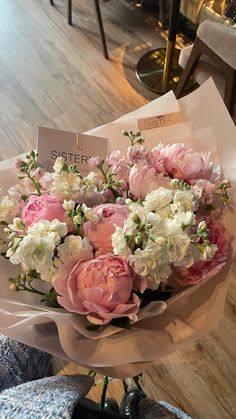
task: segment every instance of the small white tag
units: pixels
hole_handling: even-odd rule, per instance
[[[146,118],[138,119],[138,127],[139,131],[142,131],[151,129],[160,128],[166,126],[180,123],[187,122],[187,120],[185,114],[181,111],[177,111],[179,112],[173,112],[157,116],[154,116]]]
[[[105,159],[110,150],[109,143],[109,139],[85,134],[68,132],[49,128],[39,127],[38,132],[37,144],[38,160],[39,164],[47,170],[51,171],[57,157],[62,157],[68,165],[76,165],[81,172],[82,175],[87,175],[91,170],[88,164],[88,159],[93,156],[98,156],[101,158]]]

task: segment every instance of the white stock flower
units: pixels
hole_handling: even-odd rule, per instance
[[[183,190],[185,191],[177,190],[174,195],[173,202],[171,205],[171,208],[172,212],[178,211],[182,212],[186,212],[188,211],[193,212],[197,209],[198,205],[198,201],[196,197],[192,192],[188,190]]]
[[[182,260],[176,261],[174,263],[175,266],[183,267],[187,269],[191,267],[194,263],[200,259],[201,255],[201,253],[197,247],[197,246],[191,243],[190,243],[187,251],[185,255]]]
[[[10,224],[9,227],[11,230],[16,231],[20,230],[24,230],[25,228],[26,227],[21,218],[15,217],[13,220],[13,224]]]
[[[77,199],[80,195],[81,184],[81,180],[79,176],[75,173],[69,172],[70,173],[64,172],[60,173],[62,174],[55,173],[53,176],[53,181],[50,187],[50,193],[58,198],[63,200],[63,199],[67,200],[72,199]]]
[[[178,262],[184,259],[185,256],[188,250],[190,243],[190,239],[187,235],[183,233],[184,234],[175,234],[171,236],[168,237],[167,246],[167,250],[169,258],[170,263]]]
[[[154,226],[159,225],[161,221],[161,218],[159,214],[156,214],[152,212],[148,212],[146,217],[146,221]]]
[[[88,186],[90,186],[94,188],[97,186],[98,182],[98,176],[96,172],[90,172],[83,180],[85,185]]]
[[[19,208],[15,201],[14,201],[7,196],[6,196],[2,198],[0,202],[0,220],[7,221],[5,222],[10,222],[17,214],[19,210]]]
[[[144,276],[151,275],[156,275],[158,271],[160,265],[168,263],[168,254],[166,250],[166,245],[167,245],[166,241],[164,237],[159,237],[154,241],[149,239],[146,246],[143,250],[139,248],[135,250],[134,254],[129,257],[129,261],[133,264],[135,272]],[[160,279],[165,279],[164,277]]]
[[[14,253],[10,258],[10,262],[15,265],[20,264],[27,270],[34,269],[40,273],[42,280],[48,280],[47,270],[48,272],[52,264],[52,259],[54,252],[55,247],[55,243],[54,238],[50,235],[43,237],[37,237],[33,235],[27,235],[20,241],[19,245]]]
[[[203,251],[199,259],[204,261],[208,261],[213,259],[218,249],[217,245],[211,244],[213,245],[208,245],[204,247]]]
[[[66,236],[67,232],[68,232],[66,224],[61,222],[56,219],[52,220],[54,221],[41,220],[37,223],[33,223],[28,229],[28,236],[34,236],[37,238],[41,237],[50,236],[55,243],[55,245],[59,244],[60,242],[61,237],[62,237]]]
[[[190,211],[186,211],[188,212],[179,212],[175,213],[174,217],[173,218],[178,225],[182,226],[182,228],[186,227],[190,225],[194,225],[196,222],[196,218],[194,213]]]
[[[145,208],[149,211],[154,211],[159,213],[159,210],[164,209],[162,208],[168,207],[172,200],[173,196],[173,191],[169,189],[163,187],[159,187],[158,189],[151,191],[153,192],[148,193],[143,204]]]
[[[55,161],[55,162],[53,166],[54,172],[60,174],[61,172],[61,171],[65,165],[65,161],[62,157],[58,157]]]
[[[67,212],[72,211],[74,210],[76,202],[75,204],[75,201],[71,200],[64,200],[63,205],[63,207]]]
[[[80,225],[82,223],[83,219],[82,215],[81,214],[77,214],[77,215],[73,217],[73,222],[76,226],[76,224]]]
[[[82,210],[84,214],[86,220],[88,220],[95,224],[98,223],[99,219],[99,217],[96,213],[92,208],[86,206],[86,204],[82,204]]]
[[[57,247],[58,257],[62,263],[66,262],[70,257],[75,257],[80,253],[81,249],[87,249],[92,251],[93,248],[87,238],[82,239],[80,236],[78,236],[71,235],[66,237],[64,243],[61,244]]]
[[[112,235],[112,245],[114,254],[123,257],[128,257],[131,253],[131,251],[127,244],[125,237],[125,235],[123,229],[120,227],[116,227],[116,229],[114,233]]]

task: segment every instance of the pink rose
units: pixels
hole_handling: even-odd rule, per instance
[[[212,164],[209,160],[209,156],[205,153],[200,153],[187,148],[186,148],[184,144],[179,143],[173,144],[165,147],[164,155],[162,152],[162,163],[164,168],[167,173],[173,177],[181,180],[190,181],[194,179],[210,179],[212,174]]]
[[[213,244],[217,245],[218,250],[217,250],[213,259],[209,261],[199,261],[195,263],[188,269],[184,268],[178,267],[173,266],[173,270],[180,276],[177,279],[181,284],[186,285],[191,285],[199,283],[216,275],[226,263],[229,251],[229,239],[228,234],[226,230],[223,225],[218,222],[212,217],[204,217],[203,219],[206,221],[209,234],[209,241]]]
[[[129,211],[127,207],[123,205],[113,204],[104,204],[93,207],[93,209],[99,217],[99,223],[95,224],[88,220],[83,226],[83,234],[87,237],[94,247],[97,252],[96,255],[99,255],[111,252],[113,251],[111,237],[115,230],[116,226],[120,227],[124,227],[124,222],[127,218]]]
[[[157,173],[156,168],[152,167],[140,163],[133,166],[130,171],[129,182],[129,189],[135,198],[144,198],[150,192],[157,189],[161,186],[165,187],[169,187],[170,183],[169,178],[166,178],[163,173]]]
[[[62,202],[55,197],[48,195],[42,195],[40,196],[32,195],[27,202],[23,208],[22,213],[22,219],[24,223],[25,223],[27,227],[36,222],[43,220],[53,221],[54,219],[58,219],[59,221],[64,222],[66,217],[65,210],[62,205]]]
[[[95,259],[85,260],[80,260],[72,266],[70,260],[59,269],[59,273],[54,285],[57,292],[61,294],[58,298],[58,303],[66,309],[66,310],[86,315],[88,320],[92,323],[104,325],[108,323],[114,318],[125,317],[129,317],[132,321],[136,320],[136,314],[139,308],[139,299],[136,294],[132,294],[134,275],[127,262],[119,257],[112,254],[106,254]]]

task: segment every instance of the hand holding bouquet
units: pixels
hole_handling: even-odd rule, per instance
[[[9,189],[8,194],[0,201],[0,218],[2,227],[1,242],[2,255],[11,263],[20,267],[19,272],[15,277],[9,278],[11,290],[36,293],[42,296],[41,303],[59,307],[87,318],[88,330],[98,329],[107,324],[123,327],[130,327],[139,319],[144,306],[150,301],[159,300],[159,314],[163,313],[166,307],[165,300],[182,286],[194,285],[209,279],[218,273],[227,260],[229,245],[228,233],[218,220],[222,205],[228,202],[229,181],[220,181],[217,168],[210,160],[210,155],[188,149],[181,143],[164,146],[159,144],[151,150],[144,147],[141,133],[123,132],[131,144],[125,157],[118,151],[111,152],[104,161],[92,156],[89,162],[92,171],[84,178],[75,166],[68,166],[61,157],[56,160],[53,173],[46,172],[37,165],[36,155],[33,151],[26,156],[26,161],[17,160],[16,165],[19,171],[19,184]]]

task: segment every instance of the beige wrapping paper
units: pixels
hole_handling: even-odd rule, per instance
[[[66,312],[62,309],[53,309],[41,305],[38,296],[25,293],[16,293],[9,290],[6,278],[13,274],[17,269],[1,258],[0,263],[0,332],[32,346],[39,348],[64,359],[71,360],[112,377],[131,377],[141,372],[153,361],[182,348],[214,329],[217,325],[223,310],[229,282],[234,275],[229,262],[218,275],[201,284],[187,288],[167,301],[167,307],[164,313],[158,315],[158,305],[153,304],[147,318],[137,321],[130,331],[116,328],[110,326],[102,333],[87,331],[84,317]],[[137,119],[162,113],[183,110],[186,114],[189,122],[173,126],[146,131],[147,145],[152,146],[160,141],[164,143],[182,141],[196,149],[211,149],[214,160],[219,158],[224,176],[229,177],[232,183],[232,208],[235,203],[236,167],[236,129],[212,81],[208,80],[201,88],[179,101],[170,93],[127,115],[107,125],[95,129],[90,132],[102,136],[110,136],[113,148],[126,149],[126,141],[121,135],[122,130],[137,129]],[[13,159],[0,163],[1,183],[4,190],[16,182],[13,166]],[[236,230],[232,210],[227,215],[227,227],[234,235]],[[235,251],[235,243],[232,239],[232,261]],[[192,140],[193,132],[197,141]]]

